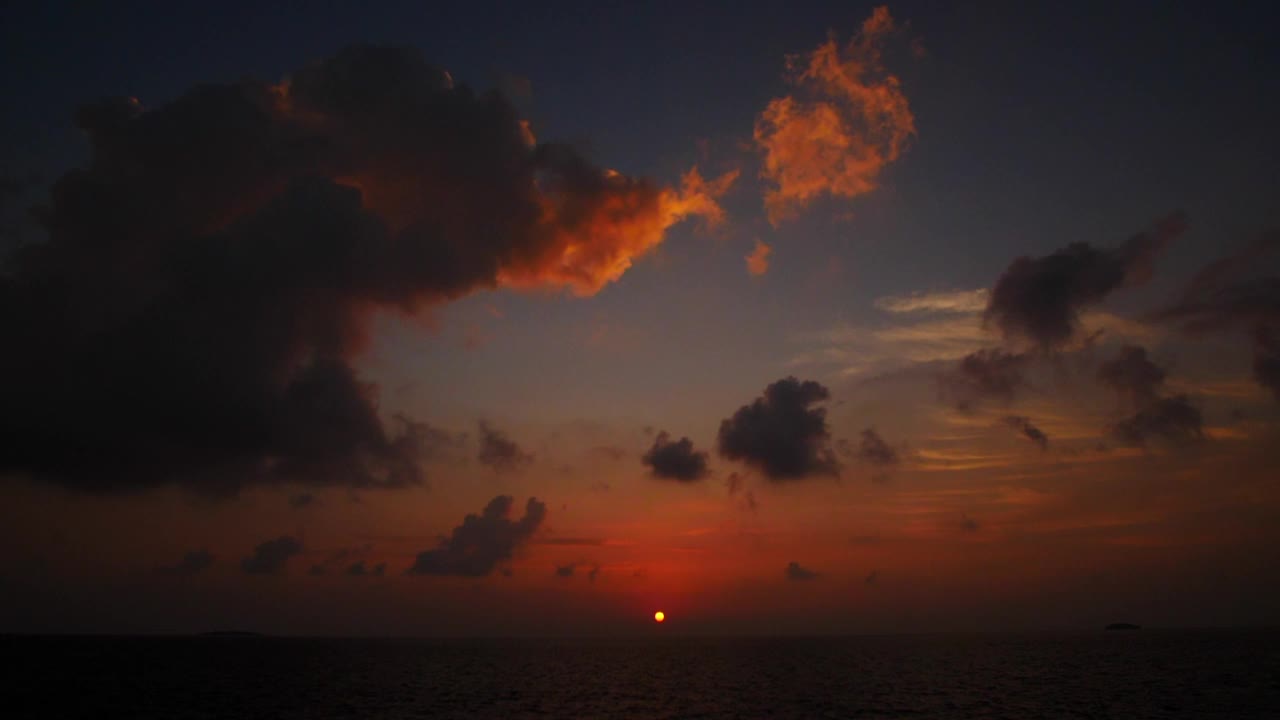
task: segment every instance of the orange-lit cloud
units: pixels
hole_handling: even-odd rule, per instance
[[[764,156],[761,175],[771,186],[765,193],[765,205],[770,220],[774,225],[795,215],[801,209],[824,194],[848,199],[875,189],[882,168],[898,158],[915,130],[914,118],[897,77],[884,69],[881,55],[884,42],[895,26],[887,8],[880,6],[864,22],[859,33],[842,49],[832,37],[809,54],[789,57],[786,64],[798,93],[771,100],[755,123],[754,140]]]
[[[265,481],[397,488],[424,483],[420,465],[431,442],[431,428],[403,417],[390,424],[379,411],[379,392],[355,368],[376,311],[417,312],[493,287],[555,287],[588,296],[619,277],[677,223],[695,217],[712,227],[725,218],[717,199],[735,182],[736,171],[708,181],[692,168],[676,189],[598,166],[567,145],[539,141],[516,107],[499,93],[476,94],[412,49],[354,45],[300,69],[279,85],[253,80],[201,87],[150,110],[133,99],[100,101],[76,115],[92,150],[88,167],[60,180],[46,217],[49,238],[30,250],[31,260],[0,277],[0,315],[17,351],[0,357],[7,413],[0,434],[15,440],[0,451],[0,470],[97,491],[186,483],[224,494]],[[94,377],[92,392],[73,390],[73,377]],[[82,414],[77,418],[56,409],[72,405]]]
[[[763,275],[768,271],[770,263],[769,258],[773,251],[770,245],[760,240],[756,240],[753,251],[745,257],[748,272],[753,276],[759,277]]]
[[[545,192],[540,195],[541,214],[539,225],[543,240],[531,256],[516,258],[498,274],[499,283],[509,287],[563,286],[582,296],[592,295],[627,271],[634,261],[660,244],[671,226],[690,218],[701,218],[710,228],[723,222],[724,213],[717,201],[737,179],[738,171],[732,171],[708,182],[695,167],[683,175],[680,189],[659,188],[644,180],[638,180],[607,170],[601,191],[591,196],[559,192]]]

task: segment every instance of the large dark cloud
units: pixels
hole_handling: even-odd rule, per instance
[[[289,559],[301,553],[303,548],[300,541],[290,536],[283,536],[261,543],[255,549],[253,555],[242,560],[241,567],[244,572],[250,574],[278,574],[284,571]]]
[[[737,410],[732,417],[722,421],[718,435],[719,454],[729,459],[742,461],[762,471],[766,478],[773,481],[793,480],[818,475],[838,475],[840,467],[831,448],[831,439],[826,419],[826,409],[817,405],[829,399],[829,391],[819,383],[789,377],[770,384],[762,396]]]
[[[511,558],[515,549],[530,539],[546,517],[546,505],[533,497],[527,501],[524,516],[517,521],[509,518],[514,499],[509,496],[497,496],[490,501],[480,515],[468,514],[461,525],[454,528],[449,538],[442,540],[438,547],[419,553],[408,573],[421,575],[484,576],[489,574],[503,562]]]
[[[1112,435],[1118,443],[1130,446],[1147,446],[1151,440],[1159,440],[1171,446],[1184,446],[1203,440],[1202,414],[1184,394],[1156,399],[1133,415],[1115,424],[1112,429]]]
[[[518,470],[533,462],[533,455],[525,451],[514,441],[504,433],[481,420],[478,425],[479,431],[479,446],[476,459],[482,464],[500,472]]]
[[[658,433],[652,446],[641,458],[643,464],[649,467],[655,477],[674,480],[681,482],[695,482],[707,476],[709,471],[707,453],[694,450],[692,441],[684,436],[678,441],[671,441],[669,434],[664,431]]]
[[[690,216],[721,217],[713,198],[732,178],[708,184],[691,171],[679,192],[593,166],[568,146],[537,143],[510,103],[497,93],[477,94],[410,50],[361,46],[305,67],[279,86],[254,80],[197,87],[167,105],[147,110],[136,99],[100,101],[76,113],[92,152],[87,166],[57,180],[39,217],[48,238],[19,247],[0,271],[0,324],[5,352],[0,354],[0,474],[20,473],[80,490],[109,491],[179,483],[227,493],[249,484],[284,481],[364,487],[399,487],[423,482],[419,466],[430,428],[403,418],[388,422],[377,413],[378,389],[360,380],[354,368],[373,311],[414,311],[485,287],[553,285],[588,294],[618,277],[635,258],[660,243],[668,225]]]
[[[998,348],[980,349],[969,354],[939,376],[939,385],[942,395],[962,410],[968,410],[981,402],[993,399],[1008,404],[1025,384],[1024,373],[1031,360],[1026,354],[1009,352]]]
[[[1045,433],[1028,418],[1024,416],[1011,415],[1005,417],[1003,420],[1005,424],[1017,430],[1022,435],[1038,445],[1042,451],[1047,450],[1049,441],[1047,434]]]
[[[157,569],[160,574],[167,575],[186,576],[200,573],[212,566],[215,558],[206,549],[188,551],[178,563],[168,566],[162,566]]]
[[[1166,375],[1165,371],[1148,358],[1145,347],[1127,345],[1122,347],[1115,358],[1102,364],[1096,374],[1099,382],[1113,389],[1127,402],[1138,408],[1146,407],[1155,401],[1162,386]]]
[[[1084,307],[1100,302],[1117,289],[1146,283],[1152,273],[1154,259],[1186,228],[1182,214],[1176,213],[1158,221],[1149,231],[1134,236],[1116,249],[1097,248],[1085,242],[1073,243],[1044,257],[1018,257],[1004,272],[993,287],[984,319],[996,325],[1007,339],[1026,339],[1045,351],[1062,346],[1072,339],[1078,328],[1078,313]]]

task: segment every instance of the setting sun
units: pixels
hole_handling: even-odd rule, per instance
[[[665,613],[662,611],[658,611],[654,613],[654,618],[655,622],[662,623],[665,619]]]

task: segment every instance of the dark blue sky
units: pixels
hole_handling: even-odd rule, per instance
[[[783,90],[783,56],[810,48],[830,31],[845,38],[870,11],[871,3],[794,3],[764,7],[706,3],[601,4],[373,3],[243,4],[51,3],[8,6],[3,27],[6,60],[0,86],[12,102],[4,117],[4,168],[49,178],[84,159],[86,146],[69,119],[81,102],[108,95],[134,95],[149,107],[163,104],[197,83],[255,77],[274,80],[353,41],[412,45],[473,88],[531,89],[529,96],[511,93],[540,138],[573,142],[602,165],[669,183],[696,161],[709,173],[740,167],[744,179],[725,200],[733,228],[720,243],[682,240],[663,247],[671,267],[660,273],[635,273],[588,304],[558,304],[553,316],[520,303],[513,312],[533,312],[551,333],[558,322],[581,328],[602,315],[628,328],[667,317],[674,346],[763,358],[775,363],[791,353],[777,338],[869,318],[871,299],[893,293],[984,286],[1014,254],[1044,252],[1072,241],[1115,242],[1174,208],[1189,213],[1192,229],[1169,254],[1152,293],[1163,292],[1220,249],[1238,246],[1260,228],[1280,221],[1274,200],[1279,194],[1280,59],[1267,35],[1274,12],[1264,3],[1216,9],[1182,2],[1048,5],[1011,2],[970,6],[905,2],[891,11],[927,52],[918,59],[901,42],[889,58],[910,100],[919,132],[902,160],[888,169],[880,190],[774,229],[765,223],[753,177],[759,165],[747,148],[755,115]],[[775,246],[774,269],[766,287],[749,284],[730,257],[743,255],[757,237]],[[834,267],[839,275],[825,288],[813,278]],[[736,288],[729,296],[705,297],[707,287]],[[707,308],[712,317],[693,319],[688,308]],[[466,303],[450,310],[472,323]],[[728,311],[750,323],[718,321]],[[570,368],[571,357],[547,365]],[[851,212],[856,222],[832,221]]]

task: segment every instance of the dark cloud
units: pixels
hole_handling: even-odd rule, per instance
[[[197,574],[209,568],[213,563],[215,558],[207,550],[201,549],[187,552],[179,563],[169,566],[161,566],[157,570],[160,574],[167,575],[184,576]]]
[[[289,502],[290,507],[294,509],[303,509],[315,505],[318,501],[314,494],[308,493],[300,493],[290,496]]]
[[[721,421],[718,437],[718,451],[725,458],[742,461],[762,471],[767,479],[774,481],[794,480],[819,475],[838,476],[840,466],[830,447],[831,441],[824,408],[814,406],[829,399],[828,389],[814,381],[800,381],[792,376],[768,385],[761,397],[737,410],[732,417]]]
[[[1020,257],[1013,261],[996,282],[984,315],[985,321],[996,324],[1006,339],[1025,339],[1044,350],[1054,349],[1068,343],[1078,331],[1078,312],[1085,307],[1100,302],[1117,289],[1143,284],[1151,277],[1154,261],[1170,242],[1182,233],[1186,225],[1184,217],[1178,212],[1157,222],[1149,231],[1134,236],[1118,248],[1102,249],[1083,242],[1076,242],[1041,258]]]
[[[1121,348],[1116,358],[1102,364],[1096,374],[1099,382],[1115,390],[1123,399],[1134,407],[1141,408],[1153,403],[1157,399],[1166,375],[1165,371],[1148,358],[1144,347],[1127,345]]]
[[[426,62],[417,50],[360,46],[300,69],[279,85],[254,80],[198,86],[166,105],[149,110],[132,98],[87,105],[75,115],[91,146],[88,164],[57,179],[39,219],[47,239],[18,247],[0,269],[0,320],[6,352],[0,354],[0,473],[21,474],[80,490],[106,492],[177,483],[223,494],[251,484],[281,482],[398,488],[423,482],[419,461],[431,442],[429,428],[404,418],[388,421],[378,414],[378,388],[361,380],[353,367],[368,341],[369,320],[375,312],[415,312],[484,288],[554,286],[589,295],[624,272],[631,260],[660,244],[669,225],[692,216],[714,221],[723,215],[712,197],[726,189],[733,176],[709,183],[691,170],[679,191],[596,167],[568,146],[537,142],[510,102],[495,92],[477,93]]]
[[[792,561],[788,565],[785,572],[787,579],[795,581],[801,581],[812,580],[818,578],[820,574],[812,570],[803,567],[798,562]]]
[[[1130,417],[1115,424],[1112,429],[1112,434],[1117,443],[1129,446],[1146,446],[1150,440],[1156,439],[1173,446],[1184,446],[1203,440],[1202,417],[1200,410],[1192,405],[1185,394],[1157,399]]]
[[[468,514],[461,525],[454,528],[449,538],[442,540],[437,548],[419,553],[408,573],[423,575],[445,575],[478,577],[488,575],[501,563],[511,558],[515,549],[529,540],[546,517],[546,505],[535,498],[528,499],[523,517],[515,521],[509,518],[514,499],[509,496],[497,496],[491,500],[480,515]]]
[[[1099,382],[1114,389],[1125,402],[1135,410],[1134,414],[1112,425],[1109,433],[1118,444],[1133,447],[1145,446],[1153,439],[1173,446],[1184,446],[1204,439],[1201,411],[1184,395],[1161,397],[1161,392],[1167,372],[1149,359],[1144,348],[1137,346],[1123,346],[1116,358],[1101,365],[1097,374]]]
[[[664,431],[658,433],[652,446],[641,458],[642,463],[649,467],[654,477],[674,480],[687,483],[695,482],[707,476],[709,471],[707,453],[694,450],[692,441],[684,436],[678,441],[672,442],[668,433]]]
[[[1048,449],[1049,440],[1048,436],[1025,416],[1009,415],[1002,420],[1005,424],[1017,430],[1025,437],[1038,445],[1043,452]]]
[[[1261,267],[1263,259],[1280,247],[1280,232],[1270,231],[1238,252],[1215,261],[1198,272],[1187,286],[1179,300],[1153,316],[1156,320],[1181,324],[1184,331],[1191,333],[1247,328],[1253,343],[1253,373],[1256,381],[1273,392],[1280,401],[1280,311],[1280,277],[1269,275],[1258,277],[1241,277]]]
[[[577,563],[571,563],[561,566],[555,566],[554,575],[561,578],[571,578],[574,574],[577,567]]]
[[[954,366],[939,376],[939,387],[944,397],[962,410],[967,410],[984,400],[993,399],[1007,404],[1025,383],[1023,374],[1030,362],[1030,358],[1025,354],[1008,352],[998,348],[989,348],[976,351],[964,357]]]
[[[278,574],[282,572],[290,558],[302,552],[302,545],[300,541],[290,536],[282,536],[273,540],[265,541],[256,547],[253,555],[242,560],[241,567],[244,572],[250,574]]]
[[[599,565],[593,565],[587,576],[588,577],[588,581],[594,583],[600,572],[601,568]]]
[[[348,567],[345,574],[349,576],[370,576],[381,577],[385,574],[386,568],[386,563],[379,563],[371,568],[368,568],[363,560],[360,560]]]
[[[862,430],[861,439],[855,457],[860,460],[869,464],[882,467],[894,466],[900,463],[899,453],[892,447],[872,428]]]
[[[966,514],[962,514],[960,521],[960,529],[964,532],[976,532],[981,528],[978,522]]]
[[[479,446],[477,458],[480,463],[500,472],[519,470],[533,462],[533,456],[521,449],[519,445],[502,432],[482,420],[479,424]]]

